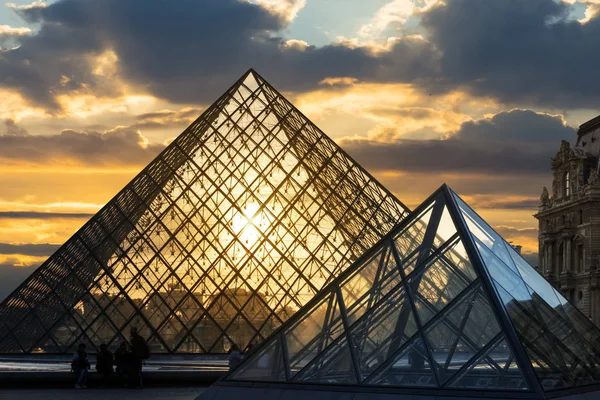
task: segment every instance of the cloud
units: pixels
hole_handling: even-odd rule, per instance
[[[305,2],[296,0],[220,0],[181,0],[177,2],[166,0],[59,0],[46,6],[12,7],[25,21],[39,26],[35,33],[21,37],[19,48],[0,51],[0,86],[18,91],[32,103],[56,113],[62,110],[56,98],[62,94],[86,90],[108,96],[118,95],[123,89],[98,71],[98,57],[110,52],[114,66],[113,74],[132,88],[180,104],[203,104],[213,100],[250,66],[255,68],[282,90],[300,92],[314,90],[326,78],[347,78],[376,83],[411,83],[436,94],[465,90],[477,96],[492,97],[509,104],[558,108],[595,107],[600,99],[600,83],[593,79],[600,57],[596,50],[600,45],[600,17],[592,16],[584,24],[569,17],[572,5],[552,0],[508,0],[500,2],[473,0],[420,1],[416,6],[407,0],[392,1],[380,9],[364,34],[373,36],[389,25],[405,20],[408,15],[418,15],[418,35],[402,34],[382,43],[346,40],[319,47],[282,37]]]
[[[528,174],[548,174],[550,158],[556,153],[556,144],[562,139],[574,138],[575,130],[565,125],[562,118],[525,110],[514,110],[497,114],[490,118],[465,123],[446,140],[410,140],[402,139],[390,141],[395,138],[394,133],[382,133],[383,141],[372,138],[351,138],[342,140],[342,146],[363,165],[369,170],[378,171],[403,171],[441,173],[455,172],[477,174],[511,175]]]
[[[323,47],[291,45],[279,35],[289,24],[289,19],[303,2],[285,1],[283,9],[292,10],[291,14],[277,11],[279,2],[271,0],[254,3],[237,0],[208,1],[182,0],[175,3],[167,0],[60,0],[47,6],[16,10],[26,21],[41,26],[36,34],[23,38],[19,48],[0,53],[0,85],[16,90],[31,101],[57,113],[62,108],[56,100],[57,95],[79,90],[97,90],[107,84],[106,79],[94,73],[96,57],[108,51],[113,52],[118,63],[118,75],[132,86],[177,103],[198,104],[213,100],[251,65],[283,90],[302,91],[316,88],[323,79],[334,77],[350,77],[382,82],[411,81],[434,76],[437,63],[435,49],[428,42],[417,36],[399,38],[391,42],[385,51],[376,52],[370,46],[351,46],[347,43],[334,43]]]
[[[413,0],[393,0],[380,8],[373,17],[371,21],[360,28],[358,32],[359,36],[369,38],[376,37],[384,31],[390,24],[397,23],[404,24],[412,14],[416,7]]]
[[[0,219],[52,219],[56,218],[65,219],[84,219],[92,217],[95,214],[83,213],[69,213],[47,212],[25,211],[0,211]]]
[[[6,119],[4,122],[4,132],[0,132],[0,135],[11,136],[24,136],[28,134],[27,130],[17,125],[14,120],[10,119]]]
[[[36,244],[30,243],[26,244],[22,244],[0,243],[0,254],[5,255],[18,255],[41,256],[49,256],[55,252],[60,246],[56,244]]]
[[[17,11],[21,10],[25,11],[30,10],[42,9],[46,7],[47,7],[47,3],[41,0],[38,0],[28,4],[18,5],[12,2],[6,3],[6,6],[12,9]]]
[[[525,146],[533,146],[538,149],[542,147],[556,151],[558,144],[562,139],[575,139],[575,130],[567,124],[561,115],[550,115],[529,110],[514,110],[501,112],[489,118],[476,121],[470,121],[463,123],[459,131],[454,134],[453,138],[479,143],[488,142],[519,143]]]
[[[600,82],[595,78],[600,60],[600,55],[597,50],[600,46],[600,18],[594,18],[583,24],[569,18],[570,5],[552,0],[514,0],[492,1],[468,0],[446,0],[422,15],[422,26],[427,32],[426,36],[440,52],[441,79],[431,82],[431,90],[445,90],[458,87],[467,87],[476,95],[493,96],[505,102],[563,108],[589,107],[596,108],[600,100]]]
[[[515,209],[519,210],[524,209],[528,209],[533,211],[537,209],[539,205],[539,196],[508,195],[498,196],[498,194],[488,195],[490,194],[476,194],[469,197],[469,204],[476,204],[478,208],[484,208],[510,210]]]
[[[401,25],[407,22],[410,17],[429,9],[436,4],[439,0],[393,0],[381,7],[374,15],[369,23],[363,25],[359,28],[358,35],[363,38],[375,38],[382,34],[389,27],[395,25]]]
[[[97,166],[144,166],[165,147],[161,144],[149,144],[147,139],[137,130],[126,127],[118,127],[102,133],[96,132],[78,132],[71,130],[64,130],[60,134],[47,136],[35,135],[12,135],[8,134],[0,135],[0,164],[5,166],[42,165],[46,167],[53,166],[70,166],[74,165]]]
[[[8,25],[0,25],[0,43],[9,39],[17,38],[31,34],[32,30],[30,28],[24,27],[15,28]]]
[[[306,4],[306,0],[254,0],[254,3],[258,4],[269,11],[273,14],[278,16],[288,23],[294,20],[298,13],[304,8]]]
[[[136,122],[128,127],[132,129],[160,129],[168,127],[178,127],[182,126],[187,127],[203,112],[202,108],[187,107],[177,111],[169,110],[161,110],[142,114],[135,116]]]

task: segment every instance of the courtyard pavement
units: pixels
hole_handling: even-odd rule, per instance
[[[0,399],[5,400],[79,400],[83,399],[90,400],[194,400],[205,388],[195,388],[191,387],[181,388],[150,388],[140,389],[131,389],[109,388],[103,389],[95,388],[79,390],[71,389],[0,389]]]

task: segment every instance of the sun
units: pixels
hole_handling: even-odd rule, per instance
[[[243,208],[241,213],[237,213],[233,218],[232,227],[235,235],[237,235],[239,240],[246,248],[250,249],[255,245],[259,238],[261,233],[259,230],[262,225],[262,217],[260,212],[258,212],[260,207],[258,203],[247,203]]]

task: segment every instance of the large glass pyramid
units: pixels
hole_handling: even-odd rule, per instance
[[[451,395],[456,392],[475,394],[486,392],[481,397],[542,398],[549,392],[600,383],[600,331],[541,276],[449,188],[443,186],[379,243],[359,259],[281,327],[218,385],[225,386],[244,381],[279,382],[323,385],[354,385],[364,388],[397,389],[401,393],[438,394]]]
[[[83,341],[92,351],[102,343],[114,345],[127,336],[134,325],[148,341],[153,353],[224,353],[234,344],[243,349],[250,343],[258,343],[309,301],[326,283],[378,241],[409,213],[404,206],[254,71],[250,70],[207,110],[0,305],[0,353],[70,353]]]

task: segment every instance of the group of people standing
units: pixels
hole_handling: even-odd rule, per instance
[[[143,388],[142,373],[143,361],[149,358],[149,348],[146,342],[139,334],[136,328],[132,328],[130,342],[122,341],[114,354],[109,350],[106,344],[102,344],[99,351],[96,356],[96,364],[95,369],[102,377],[102,383],[105,387],[109,382],[111,375],[116,372],[122,384],[127,387]],[[86,345],[81,343],[73,357],[71,365],[71,369],[76,375],[76,381],[75,388],[78,389],[86,388],[87,377],[90,365],[86,351]]]

